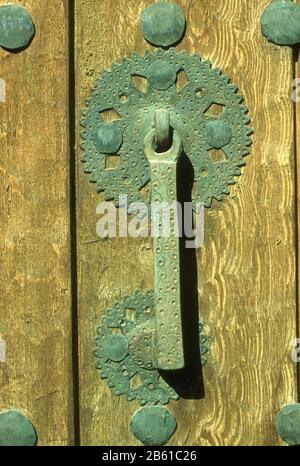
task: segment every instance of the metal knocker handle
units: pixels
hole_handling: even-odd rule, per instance
[[[181,153],[182,147],[181,139],[177,131],[173,131],[171,138],[170,117],[165,109],[155,111],[155,129],[150,131],[145,138],[144,148],[145,154],[150,163],[152,191],[151,195],[152,203],[152,217],[154,237],[154,297],[155,319],[155,347],[156,367],[165,370],[176,370],[184,367],[184,359],[182,331],[180,284],[179,229],[177,211],[177,162]],[[157,149],[165,147],[171,142],[171,147],[165,152],[155,152],[155,145],[158,145]],[[165,226],[163,204],[169,216],[169,222]]]

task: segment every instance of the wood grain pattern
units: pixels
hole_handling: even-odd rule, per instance
[[[297,319],[297,337],[300,338],[300,312],[299,308],[300,298],[299,274],[300,266],[300,253],[299,255],[300,247],[300,183],[300,116],[300,49],[297,45],[294,50],[295,56],[295,77],[297,84],[296,102],[294,103],[295,129],[295,152],[296,163],[297,203],[297,259],[298,257],[297,266],[298,296]],[[299,362],[297,367],[298,375],[298,402],[300,402],[300,364]],[[297,0],[296,2],[300,7],[300,0]],[[299,349],[299,343],[297,349]],[[293,90],[295,89],[293,86]]]
[[[205,246],[197,253],[200,313],[207,323],[212,339],[208,363],[204,370],[205,398],[200,400],[181,400],[169,406],[178,419],[178,429],[170,444],[177,445],[278,445],[280,441],[275,431],[274,416],[283,404],[293,401],[296,396],[296,369],[291,360],[291,341],[296,335],[294,145],[293,136],[293,107],[290,95],[292,68],[292,50],[268,43],[261,33],[259,19],[269,0],[197,0],[179,0],[187,16],[187,30],[185,38],[178,48],[198,53],[229,74],[244,95],[252,117],[255,130],[254,143],[243,175],[238,184],[232,188],[230,197],[206,212]],[[153,286],[152,250],[150,240],[112,239],[102,242],[96,235],[96,207],[100,199],[78,162],[78,238],[81,432],[83,445],[133,445],[137,443],[128,429],[130,416],[138,406],[114,396],[99,378],[93,365],[92,340],[99,317],[110,305],[135,289],[147,289]],[[79,111],[100,71],[135,51],[141,52],[153,48],[144,42],[139,29],[139,14],[152,0],[77,0],[76,5],[76,29],[77,123],[80,117]]]
[[[73,443],[71,345],[70,251],[68,167],[69,160],[68,139],[68,104],[67,100],[68,54],[67,1],[23,0],[17,3],[27,8],[34,20],[36,27],[36,36],[28,49],[19,53],[11,53],[0,49],[1,72],[0,77],[6,81],[6,102],[0,103],[0,233],[1,277],[0,338],[5,341],[7,352],[6,362],[0,362],[0,410],[15,408],[26,414],[38,431],[38,445],[65,445]]]

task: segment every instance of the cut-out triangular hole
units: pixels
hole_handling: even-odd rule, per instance
[[[139,374],[137,372],[130,380],[130,387],[131,389],[135,389],[141,386],[143,382],[142,381]]]
[[[110,170],[114,170],[118,168],[120,163],[120,156],[118,155],[106,155],[105,162],[105,169]]]
[[[167,388],[169,388],[169,386],[165,379],[160,375],[158,380],[161,385]]]
[[[115,327],[117,328],[112,328],[111,331],[112,334],[118,334],[122,335],[122,331],[121,330],[119,327]]]
[[[129,308],[128,307],[125,311],[126,318],[129,320],[134,321],[135,317],[135,312],[136,314],[135,310]]]
[[[216,103],[212,103],[204,113],[205,115],[209,116],[220,117],[222,114],[225,108],[225,106],[221,104]]]
[[[112,108],[101,111],[100,114],[101,116],[105,122],[110,122],[118,120],[122,119],[121,118],[120,114],[114,109]]]
[[[225,154],[223,150],[221,149],[212,149],[210,150],[209,151],[209,155],[213,163],[220,162],[225,160]]]
[[[146,202],[148,201],[149,197],[150,190],[149,181],[147,184],[140,189],[140,195],[143,201]]]
[[[185,69],[181,69],[177,74],[176,88],[178,92],[178,90],[179,90],[188,83],[188,79],[185,71],[183,70]]]
[[[131,76],[132,84],[137,90],[138,90],[144,94],[146,94],[148,86],[148,82],[147,78],[144,77],[139,75],[133,75]]]

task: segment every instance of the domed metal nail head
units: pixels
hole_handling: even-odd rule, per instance
[[[31,423],[24,415],[17,411],[11,409],[11,411],[0,412],[0,446],[35,446],[37,439],[36,431]]]
[[[181,8],[177,4],[166,2],[159,2],[149,6],[142,12],[141,19],[141,29],[145,39],[150,43],[156,46],[167,47],[175,44],[180,41],[184,34],[186,25],[186,22],[184,14]]]
[[[271,42],[280,45],[294,45],[300,42],[300,5],[295,4],[292,0],[275,0],[265,9],[261,17],[261,27],[263,35]]]

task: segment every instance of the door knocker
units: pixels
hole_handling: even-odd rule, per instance
[[[175,5],[164,2],[154,4],[142,13],[142,28],[145,38],[153,44],[164,47],[152,52],[148,51],[142,56],[136,53],[117,64],[112,64],[110,71],[103,71],[102,77],[97,80],[83,112],[82,144],[84,169],[99,192],[118,206],[119,195],[127,195],[129,203],[142,201],[141,191],[148,182],[150,189],[148,203],[164,202],[171,203],[177,200],[179,161],[183,153],[187,156],[194,171],[193,206],[202,203],[209,209],[213,199],[220,201],[229,193],[229,186],[235,184],[249,152],[252,131],[248,111],[235,85],[229,83],[229,78],[196,55],[189,55],[185,51],[177,52],[168,46],[179,41],[184,31],[185,23],[183,12]],[[163,445],[177,428],[174,416],[162,406],[179,397],[178,393],[161,374],[179,371],[185,366],[180,289],[180,251],[178,235],[176,235],[176,212],[171,217],[171,231],[169,237],[158,236],[153,239],[154,257],[154,290],[138,291],[124,298],[105,313],[97,329],[95,340],[95,364],[101,376],[116,395],[124,395],[128,401],[137,400],[143,407],[132,416],[131,431],[145,444]],[[205,364],[208,343],[200,320],[199,332],[201,364]],[[115,170],[107,169],[106,159],[111,154],[119,158],[119,165]],[[119,116],[114,122],[106,122],[101,114],[111,109]],[[135,77],[141,77],[146,85],[144,91],[135,86]],[[130,381],[138,373],[140,380],[139,387],[131,387]],[[217,117],[210,112],[216,106],[220,111]],[[179,76],[183,73],[185,82],[179,87]],[[160,212],[151,221],[161,222]],[[162,19],[157,24],[156,14]]]

